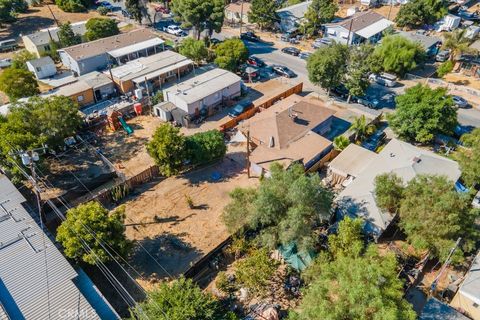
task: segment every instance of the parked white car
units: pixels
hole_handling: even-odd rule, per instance
[[[375,82],[386,87],[395,87],[397,84],[397,77],[394,75],[386,73],[382,73],[380,74],[370,74],[369,79],[371,82]]]
[[[170,34],[178,36],[182,35],[184,32],[179,26],[175,25],[170,25],[166,27],[162,30]]]

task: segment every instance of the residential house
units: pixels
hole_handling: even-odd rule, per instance
[[[193,62],[189,59],[173,51],[168,50],[150,56],[136,59],[128,62],[121,66],[111,69],[111,73],[113,80],[118,86],[122,93],[131,92],[139,88],[146,89],[145,83],[147,83],[150,93],[162,88],[165,83],[176,81],[183,75],[190,72],[193,68]],[[109,75],[110,71],[105,71],[105,74]]]
[[[35,75],[36,79],[42,79],[50,77],[55,75],[57,71],[54,61],[48,56],[47,56],[33,60],[27,61],[26,63],[28,70],[32,72]]]
[[[290,6],[277,10],[276,13],[280,20],[279,22],[280,30],[283,32],[291,32],[296,30],[301,24],[302,20],[310,5],[313,1],[305,1],[298,4]]]
[[[330,180],[339,183],[345,182],[345,176],[353,177],[344,190],[337,196],[336,200],[338,207],[337,214],[340,219],[347,215],[353,217],[365,219],[364,230],[376,240],[390,224],[395,216],[378,208],[374,196],[374,181],[377,175],[388,173],[393,173],[399,176],[406,183],[419,174],[445,175],[453,183],[457,181],[461,174],[458,163],[454,161],[396,139],[392,139],[379,154],[365,156],[364,150],[349,148],[347,155],[358,163],[349,169],[348,165],[336,167],[335,159],[329,166],[329,170],[333,175]]]
[[[59,42],[58,33],[60,27],[51,27],[53,28],[44,29],[32,34],[22,36],[22,40],[27,51],[34,53],[37,57],[41,57],[45,52],[51,51],[50,45],[51,41]],[[82,22],[71,23],[72,31],[77,35],[83,37],[86,32],[86,25],[87,21],[80,21]]]
[[[470,319],[458,311],[446,304],[432,297],[433,298],[429,298],[420,315],[418,320],[470,320]]]
[[[480,251],[476,256],[469,270],[465,276],[463,281],[453,299],[450,304],[452,306],[459,310],[465,314],[469,317],[474,320],[480,320]]]
[[[70,98],[81,107],[87,106],[96,103],[103,101],[108,99],[116,94],[114,83],[108,76],[99,72],[95,71],[81,77],[80,76],[76,82],[59,87],[44,94],[42,96],[46,97],[51,96],[65,96]]]
[[[388,28],[393,25],[392,21],[388,20],[378,13],[371,11],[366,11],[364,12],[359,12],[355,14],[350,18],[334,23],[325,24],[325,33],[324,37],[331,39],[339,43],[351,45],[355,45],[367,42],[368,43],[376,43],[381,39],[383,32]]]
[[[84,272],[80,269],[75,270],[59,250],[48,232],[38,224],[38,213],[34,212],[26,204],[26,200],[6,176],[0,172],[0,319],[23,319],[27,320],[73,318],[78,319],[118,319],[120,318]]]
[[[440,48],[442,41],[439,37],[427,35],[419,31],[398,31],[398,34],[413,42],[418,43],[425,51],[428,56],[435,56],[438,52]]]
[[[248,13],[250,10],[251,4],[242,0],[241,1],[237,1],[230,3],[225,6],[225,21],[231,23],[238,23],[243,22],[241,23],[245,24],[249,23],[248,18]]]
[[[143,28],[128,32],[65,48],[58,50],[63,65],[71,70],[75,76],[83,75],[90,72],[105,69],[109,65],[121,65],[131,60],[137,59],[141,57],[146,57],[164,50],[164,41],[151,31],[147,29]]]
[[[163,90],[163,95],[165,100],[173,103],[178,108],[190,115],[199,115],[201,111],[211,115],[216,108],[226,101],[229,101],[241,95],[241,78],[233,73],[219,68],[215,68],[202,74],[167,88]]]
[[[306,170],[313,170],[331,158],[333,147],[332,141],[324,137],[331,131],[337,110],[326,106],[323,101],[312,98],[304,98],[296,94],[286,98],[248,119],[239,126],[239,130],[250,137],[250,143],[254,147],[249,159],[252,171],[259,175],[264,174],[268,176],[271,165],[276,162],[288,167],[293,163],[302,163]]]

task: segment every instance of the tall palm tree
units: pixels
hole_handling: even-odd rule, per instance
[[[457,30],[444,34],[444,42],[442,48],[445,49],[449,49],[451,52],[450,59],[453,61],[457,59],[461,54],[466,53],[474,53],[475,49],[470,48],[471,39],[466,37],[466,29],[457,29]]]
[[[364,140],[365,138],[374,133],[376,129],[375,125],[367,123],[367,118],[363,115],[355,118],[350,128],[354,133],[355,135],[355,140],[356,142],[360,142]]]

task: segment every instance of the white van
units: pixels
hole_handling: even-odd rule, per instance
[[[14,39],[8,39],[6,40],[0,41],[0,52],[11,51],[15,50],[17,47],[18,46],[16,40]]]
[[[371,74],[369,77],[370,81],[375,82],[381,85],[388,87],[395,87],[397,84],[397,77],[394,75],[387,73],[382,73],[378,75],[376,74]]]

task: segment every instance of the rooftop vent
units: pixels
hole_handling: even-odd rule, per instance
[[[415,163],[420,163],[421,162],[421,158],[416,156],[417,157],[415,157],[411,160]]]
[[[269,147],[272,148],[274,147],[274,138],[275,137],[271,136],[269,142]]]

